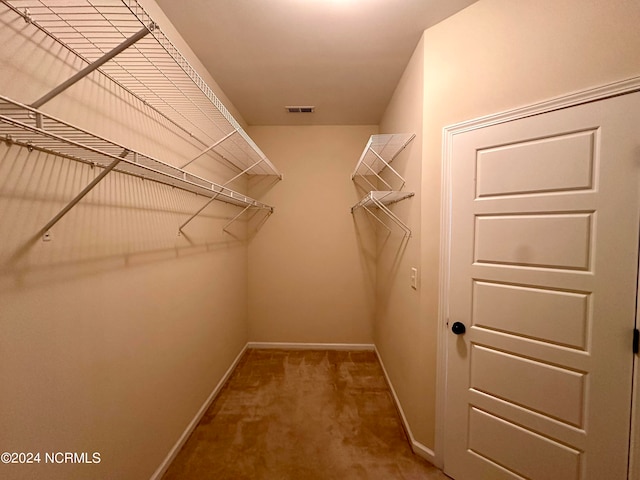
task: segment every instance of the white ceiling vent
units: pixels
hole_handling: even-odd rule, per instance
[[[290,113],[314,113],[315,110],[315,106],[285,106],[286,110]]]

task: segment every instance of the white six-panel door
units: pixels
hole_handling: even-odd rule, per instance
[[[447,377],[444,462],[445,472],[456,480],[530,479],[535,480],[621,480],[627,477],[633,364],[632,335],[635,321],[640,207],[640,92],[457,134],[452,142],[449,314],[447,338]],[[465,333],[456,334],[450,330],[456,321],[464,325]]]

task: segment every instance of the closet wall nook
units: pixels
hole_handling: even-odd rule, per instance
[[[36,0],[1,1],[11,9],[86,63],[86,67],[28,105],[0,95],[0,136],[5,142],[39,150],[93,165],[104,170],[43,227],[40,233],[45,234],[51,228],[109,173],[115,171],[170,185],[206,197],[206,203],[178,228],[179,232],[210,203],[217,199],[243,208],[224,228],[250,209],[273,213],[273,207],[230,189],[226,186],[243,175],[270,175],[281,179],[282,175],[251,139],[206,83],[136,0],[76,0],[72,2],[51,2]],[[201,152],[179,166],[136,151],[118,142],[98,135],[44,112],[41,108],[58,95],[97,70],[201,146]],[[231,167],[236,173],[230,178],[216,182],[187,171],[187,167],[206,155],[214,157]]]

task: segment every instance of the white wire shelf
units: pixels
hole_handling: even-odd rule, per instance
[[[139,153],[42,112],[0,95],[0,138],[10,144],[16,144],[104,168],[108,167],[117,159],[118,163],[112,170],[168,185],[238,206],[267,210],[271,213],[273,208],[247,196],[146,155]]]
[[[414,192],[388,191],[370,191],[362,199],[351,208],[352,215],[357,209],[361,208],[374,217],[381,225],[390,230],[386,223],[382,221],[378,215],[370,209],[374,208],[382,212],[402,229],[406,236],[411,236],[411,229],[399,217],[387,207],[392,204],[414,196]]]
[[[394,190],[390,184],[379,175],[385,168],[389,168],[400,180],[402,184],[397,190],[401,189],[405,183],[404,178],[389,165],[405,147],[412,141],[415,136],[413,133],[404,133],[400,134],[380,134],[371,136],[361,155],[351,176],[352,180],[357,176],[362,178],[375,189],[376,187],[365,177],[374,175],[391,190]]]
[[[390,164],[399,154],[416,136],[412,133],[401,133],[399,134],[380,134],[371,136],[362,153],[351,176],[352,181],[359,178],[365,181],[372,189],[357,203],[351,209],[352,215],[357,209],[361,208],[371,215],[383,226],[388,230],[392,230],[378,215],[376,211],[383,213],[404,231],[405,236],[411,236],[411,230],[399,217],[387,207],[392,204],[414,196],[414,192],[399,191],[405,186],[405,180]],[[381,173],[387,167],[401,182],[399,187],[394,188],[389,181],[382,177]],[[389,190],[378,190],[380,183],[384,184]],[[369,179],[372,175],[377,179],[377,183]]]
[[[206,83],[170,41],[136,0],[0,0],[89,64],[93,63],[144,28],[150,32],[99,67],[99,71],[123,87],[178,126],[205,147],[198,157],[209,152],[216,154],[242,172],[252,175],[273,175],[283,177],[241,127]]]
[[[352,212],[359,207],[379,207],[380,205],[387,206],[405,199],[414,196],[414,192],[388,191],[371,191],[366,194],[359,202],[352,207]]]

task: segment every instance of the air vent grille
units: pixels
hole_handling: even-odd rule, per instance
[[[314,113],[315,109],[315,106],[286,106],[285,109],[290,113]]]

